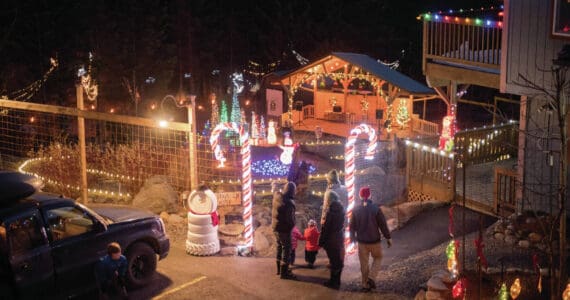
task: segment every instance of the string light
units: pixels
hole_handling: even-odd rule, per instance
[[[520,294],[521,292],[522,286],[521,288],[520,279],[518,278],[516,278],[510,289],[510,295],[513,300],[516,300]]]
[[[79,69],[77,74],[80,79],[81,84],[87,96],[90,101],[95,101],[98,95],[98,86],[91,76],[92,72],[92,68],[93,54],[89,51],[89,60],[87,70],[85,70],[83,66]]]
[[[502,28],[503,24],[502,21],[498,21],[486,19],[485,20],[478,18],[472,19],[468,17],[464,17],[452,16],[458,13],[462,14],[467,13],[473,14],[485,12],[491,12],[498,11],[497,15],[499,18],[503,16],[502,9],[503,11],[504,6],[502,5],[497,8],[497,7],[492,6],[488,8],[473,9],[475,8],[468,9],[448,10],[446,15],[444,12],[440,11],[437,13],[425,13],[420,15],[415,18],[419,20],[430,21],[448,23],[455,23],[479,26],[482,26],[496,28]]]
[[[58,66],[58,61],[54,58],[50,58],[50,67],[42,77],[42,78],[32,83],[26,87],[17,91],[10,93],[10,98],[17,100],[24,101],[28,100],[36,94],[44,83],[46,82],[49,77]]]
[[[29,175],[34,176],[40,179],[44,182],[48,184],[59,186],[78,191],[81,190],[80,186],[76,185],[65,184],[61,182],[39,174],[34,172],[25,171],[29,164],[47,159],[45,158],[33,158],[25,160],[18,168],[18,172]],[[123,199],[127,199],[132,197],[129,193],[124,193],[101,189],[87,189],[88,193],[94,195],[99,195],[108,197],[112,198]],[[99,170],[92,169],[88,169],[87,172],[95,174],[119,179],[134,180],[134,177],[127,176],[114,174],[106,172]],[[48,160],[53,160],[53,157],[49,157]],[[67,158],[70,159],[69,155]]]

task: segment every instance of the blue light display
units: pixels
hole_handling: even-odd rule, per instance
[[[253,176],[258,177],[268,177],[266,178],[275,177],[280,177],[287,176],[289,171],[290,165],[283,164],[280,160],[276,159],[272,159],[270,160],[262,160],[256,161],[252,163],[252,172]],[[312,174],[316,172],[316,167],[310,164],[309,169],[309,174]]]

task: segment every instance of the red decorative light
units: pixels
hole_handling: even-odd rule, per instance
[[[464,277],[456,282],[452,289],[452,294],[453,298],[459,298],[464,296],[466,289],[467,285],[467,281]]]

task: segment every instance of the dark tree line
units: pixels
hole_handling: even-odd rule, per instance
[[[93,75],[99,85],[99,102],[122,105],[133,114],[136,101],[158,101],[164,96],[182,90],[198,95],[198,100],[205,103],[209,92],[225,93],[228,83],[228,75],[235,71],[243,71],[249,60],[263,65],[279,61],[278,69],[291,69],[299,66],[290,50],[295,50],[310,60],[319,58],[333,51],[357,52],[388,61],[400,59],[402,72],[421,80],[421,22],[414,19],[418,14],[426,11],[458,7],[454,0],[427,1],[421,0],[398,1],[366,0],[347,1],[339,0],[286,1],[282,0],[243,1],[203,0],[81,0],[7,0],[0,2],[0,95],[7,96],[42,76],[50,67],[49,57],[58,58],[59,68],[31,100],[37,102],[62,104],[66,101],[73,101],[77,70],[88,63],[89,52],[94,54]],[[461,8],[486,6],[498,1],[462,1]]]

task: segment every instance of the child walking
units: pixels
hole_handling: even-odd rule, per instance
[[[298,240],[305,240],[304,236],[302,235],[297,227],[298,226],[294,226],[291,235],[291,252],[290,265],[294,265],[296,254],[296,249],[298,244]]]
[[[319,248],[318,243],[320,233],[319,232],[316,226],[316,221],[312,219],[308,223],[309,227],[305,229],[304,234],[304,239],[306,240],[305,249],[305,260],[308,264],[308,268],[313,268]]]

